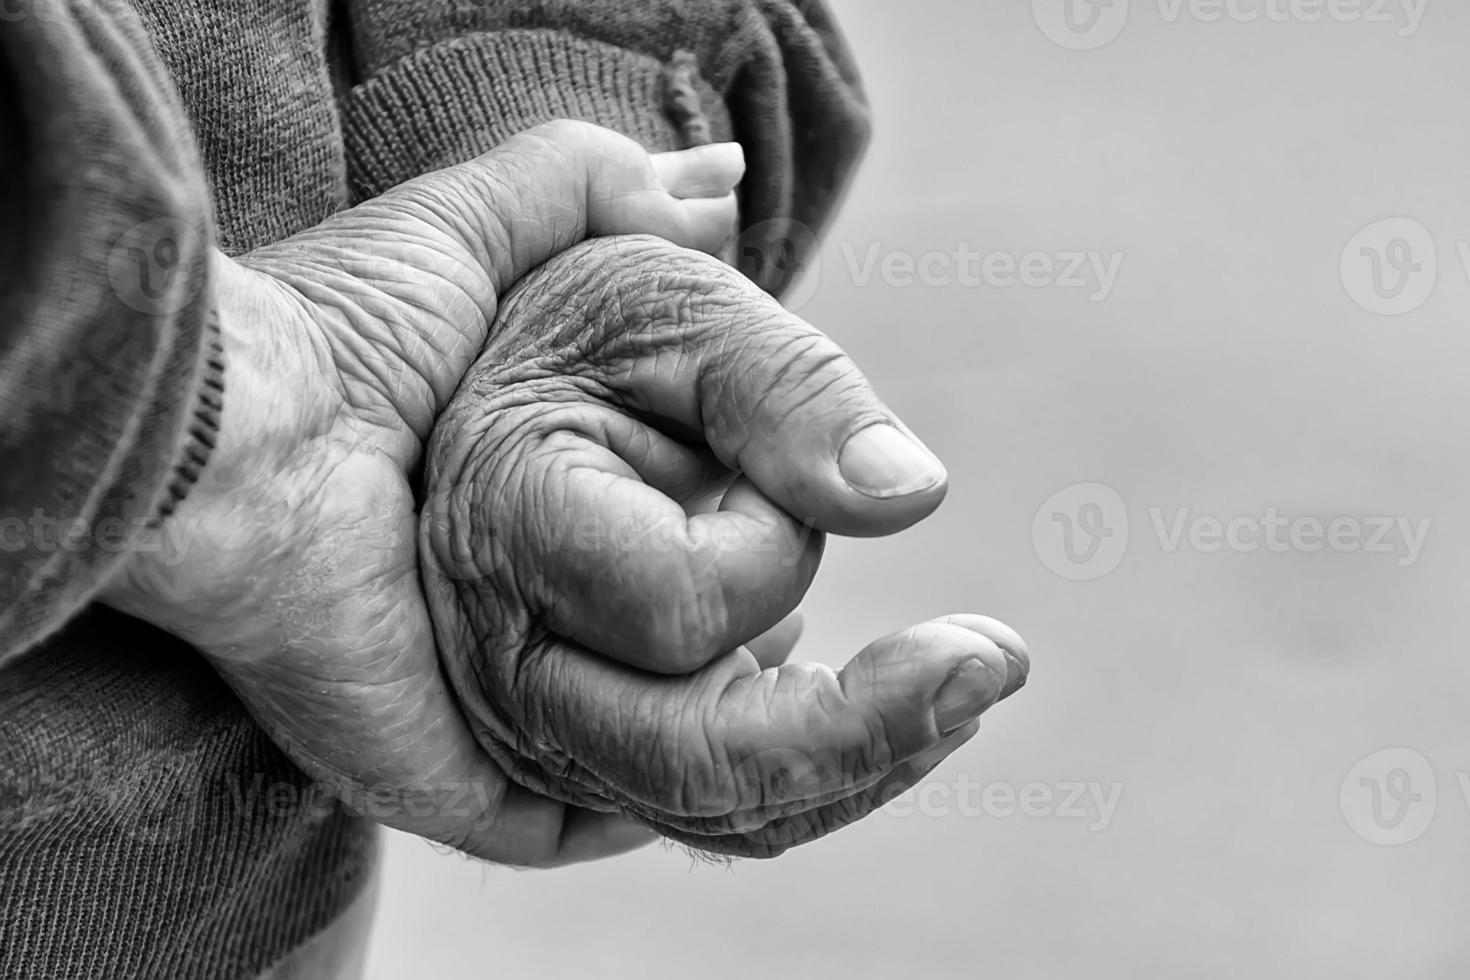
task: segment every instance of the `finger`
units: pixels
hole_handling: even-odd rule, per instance
[[[662,836],[647,826],[619,814],[602,813],[569,807],[552,859],[545,867],[556,867],[599,860],[641,848],[657,841]]]
[[[524,867],[551,868],[601,859],[640,848],[658,839],[659,835],[650,828],[618,813],[597,812],[557,802],[518,786],[510,786],[496,808],[464,827],[462,835],[451,842],[456,849],[485,860]]]
[[[735,223],[736,205],[733,193],[682,200],[666,189],[648,152],[631,138],[588,123],[562,121],[545,124],[511,138],[475,160],[419,179],[460,208],[456,226],[466,235],[466,244],[491,274],[497,295],[552,256],[587,237],[634,234],[656,235],[682,247],[710,252],[722,248]],[[684,181],[694,181],[703,170],[712,170],[714,184],[744,172],[739,147],[724,143],[725,149],[694,154],[686,162],[660,164],[667,170],[682,165]]]
[[[804,629],[804,617],[799,607],[765,633],[746,644],[747,649],[762,669],[777,667],[786,662],[793,651]]]
[[[425,484],[433,489],[424,505],[425,552],[442,557],[448,578],[457,582],[495,581],[515,591],[530,613],[555,633],[640,669],[664,673],[687,673],[761,635],[786,617],[804,597],[819,564],[824,537],[792,519],[745,480],[725,490],[717,511],[688,513],[680,501],[699,497],[731,475],[712,458],[610,408],[549,397],[543,385],[535,412],[485,411],[483,400],[461,398],[439,419],[440,431],[480,431],[480,438],[436,441],[426,465]]]
[[[925,518],[943,500],[948,476],[939,460],[889,411],[854,364],[828,338],[740,280],[731,277],[729,288],[741,290],[737,301],[686,304],[689,356],[681,360],[635,363],[626,384],[645,397],[655,412],[672,414],[677,421],[700,424],[711,448],[726,464],[747,474],[766,494],[797,517],[833,533],[856,535],[892,533]],[[706,263],[689,254],[681,265],[665,271],[664,287],[672,292],[701,290],[697,277],[712,273]],[[697,415],[678,416],[689,405],[679,387],[697,385]]]
[[[855,784],[850,794],[842,792],[809,798],[807,808],[796,813],[782,806],[747,812],[729,824],[747,829],[740,834],[716,834],[712,840],[695,833],[676,833],[671,836],[688,844],[718,853],[769,858],[794,845],[817,839],[859,819],[905,792],[955,749],[969,740],[978,730],[978,720],[943,739],[937,746],[919,753],[869,785]],[[1026,684],[1031,661],[1025,642],[1012,627],[994,618],[972,614],[957,614],[941,618],[938,622],[958,625],[984,635],[1001,648],[1007,663],[1007,678],[1001,694],[1001,701]]]
[[[737,142],[702,145],[676,152],[652,154],[651,162],[663,188],[676,198],[721,198],[727,196],[737,187],[745,172],[745,161],[742,147]]]
[[[745,472],[766,496],[799,521],[810,521],[820,530],[849,535],[877,535],[899,531],[933,512],[945,495],[947,475],[942,465],[885,406],[856,366],[824,335],[785,310],[740,275],[709,258],[648,238],[602,242],[594,258],[586,246],[570,251],[536,273],[506,304],[506,317],[517,316],[522,304],[534,304],[534,284],[544,275],[557,280],[559,263],[579,263],[581,288],[556,309],[541,309],[551,330],[572,337],[591,328],[605,339],[596,351],[614,398],[627,409],[659,420],[660,427],[704,441],[725,466]]]
[[[1006,658],[1008,667],[1007,680],[1002,696],[1007,697],[1024,686],[1029,678],[1031,663],[1028,647],[1019,633],[1007,624],[991,617],[965,613],[943,617],[940,621],[965,628],[985,636],[1000,647]]]
[[[591,446],[549,448],[553,458],[537,461],[549,476],[533,478],[550,496],[522,495],[522,504],[538,513],[546,498],[558,501],[557,529],[528,538],[517,553],[527,555],[540,574],[524,587],[529,606],[552,631],[624,663],[659,673],[686,674],[773,628],[792,612],[810,587],[820,561],[824,537],[795,521],[745,480],[739,480],[724,494],[718,511],[689,516],[680,504],[639,480],[621,458]],[[545,517],[525,516],[521,526],[546,525]]]
[[[847,796],[815,805],[808,810],[773,818],[756,829],[737,835],[706,837],[695,835],[673,835],[677,839],[706,851],[743,857],[774,857],[792,846],[818,839],[844,827],[881,808],[923,780],[941,761],[979,732],[979,720],[971,723],[897,767],[871,786],[863,786]],[[1000,647],[1007,661],[1007,679],[1001,700],[1024,687],[1030,670],[1030,655],[1021,635],[999,620],[966,612],[938,620],[980,632]]]
[[[791,664],[764,672],[746,651],[737,651],[689,678],[657,677],[636,673],[573,645],[521,663],[518,693],[530,737],[557,746],[589,772],[601,775],[632,809],[671,828],[707,835],[748,828],[752,811],[762,816],[808,810],[812,801],[837,800],[875,785],[898,765],[930,749],[993,705],[1012,684],[1006,654],[987,637],[952,623],[929,622],[872,643],[839,673],[814,664]]]
[[[623,465],[611,464],[619,472],[630,473],[653,489],[681,505],[689,517],[718,512],[720,501],[739,474],[724,466],[704,447],[676,440],[650,426],[613,412],[592,410],[596,417],[578,421],[571,431],[580,433],[613,453]]]
[[[671,838],[701,851],[739,857],[772,858],[795,846],[812,842],[860,820],[888,804],[921,782],[951,754],[974,737],[980,726],[977,720],[948,736],[932,748],[896,766],[878,781],[847,796],[813,809],[775,818],[754,830],[738,834],[706,835],[678,832],[668,834]]]

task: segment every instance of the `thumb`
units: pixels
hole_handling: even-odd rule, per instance
[[[696,445],[701,442],[729,469],[742,471],[764,496],[801,524],[848,537],[893,534],[928,516],[942,502],[948,481],[944,467],[883,402],[856,365],[827,336],[790,313],[737,272],[711,258],[647,238],[620,238],[579,246],[547,263],[508,297],[502,322],[514,322],[534,307],[539,328],[535,336],[501,335],[494,341],[496,355],[507,365],[535,356],[534,344],[562,344],[580,375],[601,377],[618,406]],[[549,289],[559,302],[544,302]]]
[[[384,396],[417,433],[424,436],[485,341],[503,291],[550,257],[590,236],[647,233],[696,250],[715,252],[734,234],[737,207],[733,190],[744,172],[744,157],[736,143],[652,156],[631,139],[587,123],[555,122],[526,131],[472,161],[418,177],[292,237],[249,253],[240,263],[285,285],[324,327],[332,361],[344,376]]]
[[[734,235],[736,216],[735,187],[745,172],[744,156],[738,143],[725,143],[652,156],[633,139],[585,122],[559,121],[532,128],[471,161],[408,182],[384,196],[395,206],[418,204],[421,219],[458,238],[486,272],[497,295],[553,255],[589,237],[646,233],[701,252],[716,252]]]

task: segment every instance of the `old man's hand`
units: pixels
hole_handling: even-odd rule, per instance
[[[436,427],[429,449],[422,527],[423,578],[446,671],[484,749],[526,790],[582,808],[623,813],[691,847],[735,855],[771,856],[859,819],[906,789],[977,731],[979,715],[1024,684],[1030,661],[1018,636],[992,619],[955,614],[874,641],[839,672],[818,664],[785,663],[795,631],[783,627],[817,572],[823,532],[877,536],[900,531],[931,513],[945,494],[945,470],[878,398],[857,368],[830,340],[710,257],[650,238],[605,238],[570,249],[527,277],[504,302],[489,343]],[[717,510],[689,514],[693,503],[722,492]]]

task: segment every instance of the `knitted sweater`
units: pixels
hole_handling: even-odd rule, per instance
[[[782,241],[808,242],[831,215],[867,135],[866,112],[852,63],[822,4],[813,0],[5,0],[0,5],[0,427],[0,977],[253,977],[321,930],[359,893],[372,865],[372,828],[333,803],[323,804],[207,666],[181,642],[89,602],[147,525],[165,520],[207,463],[220,415],[229,410],[228,369],[211,327],[208,257],[212,248],[236,255],[287,236],[416,174],[470,158],[523,128],[558,117],[584,118],[631,134],[654,150],[731,137],[743,142],[751,169],[742,191],[742,269],[774,291],[786,270],[768,260]]]

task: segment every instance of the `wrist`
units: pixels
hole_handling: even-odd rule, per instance
[[[260,571],[257,559],[269,557],[246,530],[257,520],[251,513],[252,490],[299,445],[309,387],[300,373],[301,359],[280,350],[274,337],[304,334],[304,329],[291,330],[295,316],[268,281],[216,252],[210,273],[211,295],[201,372],[195,389],[193,409],[179,447],[172,476],[147,531],[136,540],[126,562],[98,597],[106,604],[196,642],[194,624],[209,620],[210,610],[239,599]],[[278,330],[261,329],[268,322],[283,327]]]

